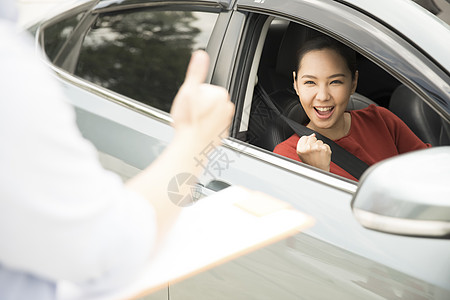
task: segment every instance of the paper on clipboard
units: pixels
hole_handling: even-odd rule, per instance
[[[240,187],[231,187],[201,200],[191,206],[183,208],[176,222],[163,243],[147,264],[137,280],[108,294],[91,296],[81,295],[67,286],[62,285],[59,298],[66,300],[76,299],[95,300],[114,300],[137,299],[166,286],[169,282],[174,283],[265,246],[295,234],[302,230],[311,226],[314,222],[312,218],[292,208],[286,203],[258,192],[252,192]]]

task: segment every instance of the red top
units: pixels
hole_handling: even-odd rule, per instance
[[[339,139],[333,141],[369,165],[371,165],[384,159],[400,154],[415,150],[431,147],[431,145],[422,142],[407,126],[403,121],[394,114],[385,108],[377,106],[372,104],[366,108],[359,110],[350,111],[351,115],[351,126],[347,135]],[[299,136],[295,134],[289,138],[276,146],[274,152],[297,161],[301,161],[296,152]],[[330,172],[354,180],[358,180],[331,161]]]

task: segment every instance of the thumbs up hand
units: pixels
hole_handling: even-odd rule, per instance
[[[195,51],[192,56],[187,71],[184,83],[180,88],[174,100],[171,110],[171,114],[174,121],[173,125],[177,133],[188,131],[200,140],[194,141],[201,144],[213,142],[217,146],[220,142],[220,137],[224,137],[228,134],[228,130],[234,113],[234,105],[230,101],[228,92],[224,88],[204,83],[208,72],[209,62],[209,58],[206,52],[202,51]]]

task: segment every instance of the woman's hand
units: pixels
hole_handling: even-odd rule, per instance
[[[299,140],[297,144],[297,154],[301,160],[303,162],[307,164],[318,168],[326,171],[330,171],[331,154],[331,150],[329,146],[316,138],[314,133],[308,136],[302,136]]]

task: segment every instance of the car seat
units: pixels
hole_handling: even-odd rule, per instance
[[[429,143],[433,146],[450,145],[450,125],[447,123],[413,91],[404,85],[399,85],[392,95],[389,106],[390,110],[403,120],[410,129],[424,142]]]
[[[270,151],[274,150],[275,146],[287,139],[294,133],[293,129],[263,102],[258,87],[255,90],[255,96],[252,105],[251,119],[249,125],[248,135],[250,143]],[[306,125],[308,118],[300,103],[297,95],[293,92],[287,89],[272,93],[270,97],[272,101],[282,114],[290,119],[295,121],[300,124]],[[378,105],[365,96],[356,93],[351,96],[346,110],[355,110],[364,108],[372,104]]]

